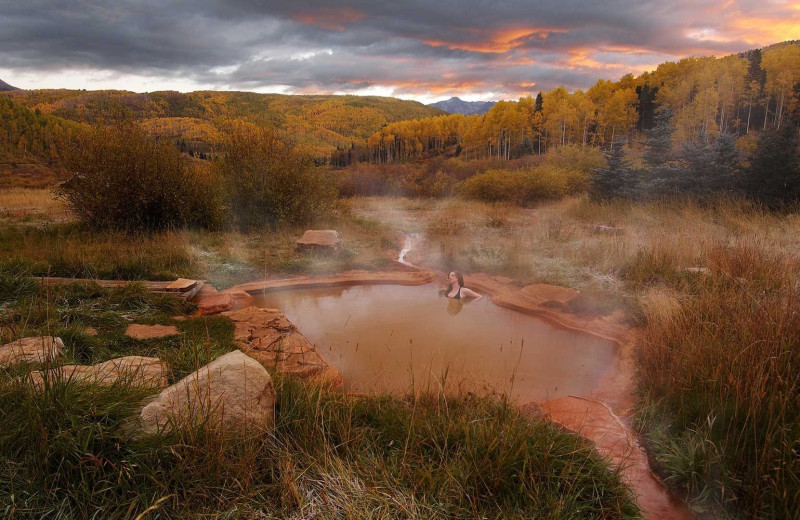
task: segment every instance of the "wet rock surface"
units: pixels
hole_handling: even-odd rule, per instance
[[[162,391],[156,398],[142,409],[139,417],[141,429],[146,433],[163,433],[176,426],[205,423],[226,432],[246,432],[270,429],[274,423],[276,395],[270,375],[261,364],[238,350],[224,355]]]
[[[645,451],[641,448],[629,426],[606,405],[594,400],[570,396],[540,403],[539,407],[545,414],[546,418],[561,425],[567,429],[591,440],[600,454],[621,470],[624,481],[631,486],[637,496],[636,500],[641,509],[646,520],[691,520],[695,517],[684,503],[670,493],[655,475],[651,472]]]
[[[60,356],[64,348],[63,340],[57,337],[52,337],[42,336],[40,337],[30,337],[22,338],[7,344],[0,346],[0,366],[11,366],[22,363],[42,363],[54,360]]]
[[[270,370],[305,377],[312,377],[335,384],[341,384],[341,374],[324,359],[313,344],[299,332],[296,326],[278,309],[266,309],[252,306],[241,310],[225,313],[235,324],[234,336],[241,350]]]
[[[75,382],[97,383],[103,385],[111,385],[121,380],[134,386],[143,386],[157,388],[167,387],[168,368],[158,357],[126,356],[93,365],[66,365],[49,371],[48,377],[52,378],[56,377]],[[42,384],[45,376],[41,371],[29,373],[29,380],[35,385]]]

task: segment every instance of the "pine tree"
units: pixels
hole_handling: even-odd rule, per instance
[[[765,203],[769,207],[777,209],[796,202],[800,200],[800,156],[797,130],[787,125],[778,131],[765,133],[759,138],[757,147],[753,155],[750,159],[750,166],[743,180],[743,186],[746,193],[750,196]]]
[[[630,164],[625,158],[625,141],[620,140],[614,143],[610,150],[604,153],[607,161],[608,167],[604,169],[594,169],[595,173],[591,180],[591,184],[589,192],[592,201],[604,201],[622,198],[632,198],[637,191],[638,183],[634,170],[630,169]]]
[[[672,118],[672,112],[668,109],[663,109],[656,114],[655,119],[655,125],[651,129],[646,131],[646,138],[643,143],[646,148],[643,158],[646,163],[651,166],[659,166],[665,164],[671,159],[672,149],[672,136],[673,130],[671,122]]]

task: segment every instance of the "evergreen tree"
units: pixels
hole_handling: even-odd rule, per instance
[[[655,117],[655,125],[649,130],[645,132],[647,136],[643,143],[646,148],[643,158],[646,163],[651,166],[659,166],[665,164],[671,159],[672,149],[672,136],[673,130],[671,122],[673,113],[668,109],[663,109],[658,112]]]
[[[590,198],[594,201],[604,201],[622,198],[631,198],[637,193],[638,183],[634,170],[630,169],[630,164],[625,158],[626,153],[624,147],[626,143],[620,140],[614,143],[610,150],[604,153],[607,161],[607,168],[594,170],[595,174],[592,178],[589,192]]]
[[[800,154],[798,150],[799,143],[797,130],[786,124],[780,131],[764,133],[759,139],[757,147],[753,155],[750,159],[750,166],[743,180],[743,188],[748,195],[763,202],[771,208],[780,208],[800,200]]]
[[[638,114],[637,129],[640,131],[646,131],[652,129],[655,124],[655,113],[657,106],[655,99],[659,89],[658,87],[651,87],[647,84],[636,87],[637,101],[636,109]]]
[[[534,107],[534,111],[537,112],[541,112],[543,108],[543,96],[542,92],[539,92],[536,97]]]

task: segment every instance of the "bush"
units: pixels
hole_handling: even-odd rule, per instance
[[[544,166],[521,170],[491,170],[474,176],[460,183],[457,188],[459,195],[465,198],[487,202],[510,202],[522,206],[528,206],[540,200],[551,199],[559,199],[570,193],[584,186],[588,181],[586,176],[573,170],[563,170]]]
[[[338,189],[335,179],[329,171],[314,166],[313,159],[280,138],[276,131],[247,124],[238,124],[230,127],[223,155],[215,162],[214,169],[225,182],[233,216],[238,227],[245,229],[249,228],[282,224],[307,224],[316,219],[333,213],[336,208]]]
[[[80,221],[93,227],[133,230],[142,229],[152,230],[191,225],[214,227],[221,223],[224,209],[219,198],[213,195],[219,191],[212,176],[198,173],[196,168],[189,167],[177,149],[169,143],[159,142],[148,136],[136,124],[126,123],[106,128],[97,127],[81,134],[60,146],[59,175],[63,181],[57,189],[57,194]]]
[[[604,166],[606,162],[605,158],[600,148],[592,146],[580,145],[563,145],[553,149],[545,155],[544,164],[559,169],[575,171],[589,176],[593,171]]]

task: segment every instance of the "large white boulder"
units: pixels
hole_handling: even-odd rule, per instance
[[[238,350],[224,355],[173,385],[165,389],[141,410],[140,419],[142,429],[147,433],[167,432],[175,426],[179,427],[190,424],[206,423],[226,431],[245,431],[270,429],[274,423],[276,395],[271,378],[265,368],[258,362]]]

